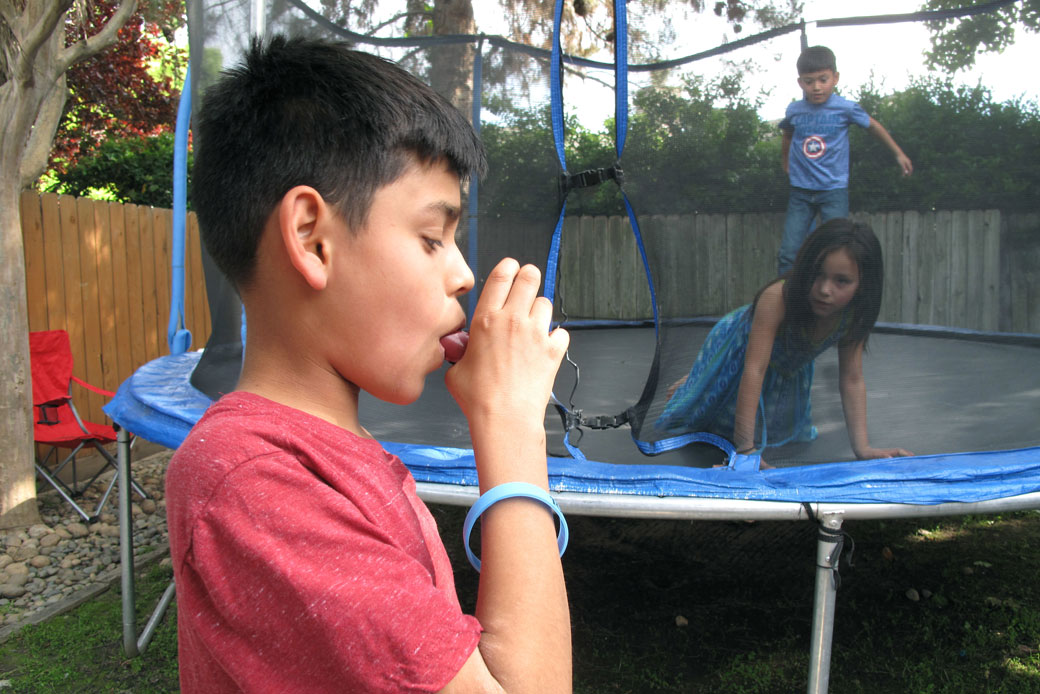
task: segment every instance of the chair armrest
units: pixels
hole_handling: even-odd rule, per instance
[[[94,386],[73,375],[71,379],[78,384],[96,393],[110,397],[114,397],[116,393]]]

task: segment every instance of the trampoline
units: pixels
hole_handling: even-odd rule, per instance
[[[809,520],[819,523],[809,691],[826,691],[844,520],[976,514],[1040,508],[1040,426],[1040,345],[1026,337],[1009,341],[999,336],[932,337],[902,328],[898,334],[880,332],[874,336],[864,370],[873,395],[870,401],[872,434],[910,447],[918,456],[900,459],[842,462],[850,450],[842,422],[817,416],[820,438],[811,444],[793,444],[773,455],[774,471],[746,471],[712,465],[725,462],[718,449],[689,447],[651,458],[638,453],[626,428],[586,432],[580,444],[586,460],[563,456],[563,428],[553,408],[547,408],[550,489],[564,512],[594,516],[657,519],[738,520]],[[480,494],[465,420],[444,387],[442,374],[434,373],[418,402],[402,408],[362,395],[361,419],[386,449],[400,456],[415,477],[420,496],[427,502],[469,506]],[[201,354],[190,352],[149,362],[124,383],[105,411],[123,428],[119,442],[120,523],[125,553],[132,547],[129,524],[129,431],[175,449],[211,402],[188,381]],[[572,355],[586,366],[579,388],[595,385],[584,401],[610,408],[620,381],[642,382],[651,360],[654,337],[651,327],[572,329]],[[143,647],[174,593],[171,585],[139,637],[134,620],[132,572],[124,571],[124,645],[131,655]],[[813,395],[815,405],[835,389],[826,381],[835,378],[837,364],[822,356]],[[573,373],[565,364],[556,383],[557,394],[573,387]],[[927,434],[904,423],[918,421],[921,412],[927,413]],[[969,444],[990,449],[959,453]],[[131,554],[122,565],[132,567]]]
[[[816,584],[811,640],[809,692],[827,691],[837,577],[845,520],[991,513],[1040,508],[1040,336],[886,324],[873,333],[864,362],[871,440],[878,446],[900,446],[916,453],[912,458],[853,462],[839,403],[835,350],[817,359],[812,400],[818,440],[771,449],[766,457],[776,470],[759,471],[709,445],[695,444],[649,457],[640,452],[627,425],[607,429],[567,428],[555,405],[546,406],[550,489],[564,512],[593,516],[659,519],[738,520],[807,520],[818,524]],[[104,411],[121,427],[119,454],[121,543],[123,548],[124,647],[132,657],[145,648],[159,616],[173,598],[172,585],[139,636],[135,622],[128,484],[130,459],[128,432],[176,449],[212,401],[191,382],[205,353],[185,351],[188,341],[176,322],[184,305],[171,307],[170,354],[144,365],[125,381]],[[573,416],[625,412],[637,397],[651,408],[663,399],[663,390],[643,386],[652,381],[667,383],[682,375],[689,362],[660,360],[663,323],[654,302],[654,321],[565,321],[573,339],[569,355],[581,372],[564,362],[553,391]],[[479,493],[466,422],[436,372],[418,402],[401,409],[361,394],[361,423],[412,471],[420,496],[429,503],[471,505]],[[669,339],[693,355],[710,328],[711,319],[691,319],[668,327]],[[515,256],[547,266],[547,295],[553,296],[559,242],[548,226],[531,257]],[[214,329],[234,338],[241,334],[234,302],[214,311]],[[223,2],[215,32],[249,19],[244,4]],[[291,0],[277,11],[297,11],[288,20],[328,21],[302,4]],[[477,190],[470,190],[470,244],[476,247]],[[240,345],[228,349],[211,339],[208,354],[240,359]],[[652,251],[642,257],[653,293],[652,263],[662,264]],[[455,42],[493,40],[485,36],[450,38]],[[627,212],[638,237],[638,222],[626,200]],[[208,284],[211,305],[222,300]],[[479,98],[474,100],[474,121],[479,123]],[[484,254],[504,255],[495,244]],[[616,11],[623,16],[625,3],[619,0]]]

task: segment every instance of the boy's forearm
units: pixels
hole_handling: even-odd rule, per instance
[[[479,648],[488,670],[506,692],[569,692],[571,687],[571,646],[568,603],[552,513],[538,501],[520,498],[497,502],[482,515],[479,552],[482,564],[476,614],[484,630]],[[472,429],[482,492],[504,482],[523,481],[548,489],[543,422],[514,422],[478,423]]]
[[[912,173],[912,164],[910,160],[896,142],[889,132],[877,121],[871,117],[868,131],[885,145],[893,155],[905,175]]]
[[[569,341],[565,329],[549,330],[553,306],[547,298],[537,296],[541,275],[534,266],[520,267],[514,259],[503,259],[489,275],[471,321],[469,345],[463,358],[446,372],[447,385],[468,419],[481,493],[510,482],[524,482],[548,490],[544,418],[554,378]],[[484,630],[478,648],[456,678],[467,682],[450,691],[569,692],[571,687],[571,649],[568,605],[552,512],[536,499],[514,498],[495,503],[483,512],[478,552],[482,563],[476,614]],[[494,686],[472,680],[470,662],[479,657],[478,670],[487,674]]]

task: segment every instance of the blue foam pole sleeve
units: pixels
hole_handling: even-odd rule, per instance
[[[189,64],[180,97],[175,133],[173,169],[173,243],[171,265],[171,299],[167,338],[171,355],[183,354],[191,345],[191,335],[184,323],[186,202],[187,174],[187,148],[191,109],[191,85]]]

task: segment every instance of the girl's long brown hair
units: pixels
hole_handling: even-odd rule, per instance
[[[879,241],[869,225],[843,218],[836,218],[822,224],[808,236],[799,251],[793,266],[781,279],[785,280],[784,292],[785,316],[782,325],[800,331],[811,331],[816,319],[811,309],[809,298],[812,287],[826,257],[835,250],[846,249],[858,265],[860,276],[859,288],[849,307],[851,311],[851,323],[841,341],[843,345],[865,344],[880,312],[884,274],[882,253]],[[755,297],[755,305],[765,289],[780,280],[774,280],[761,289]]]

